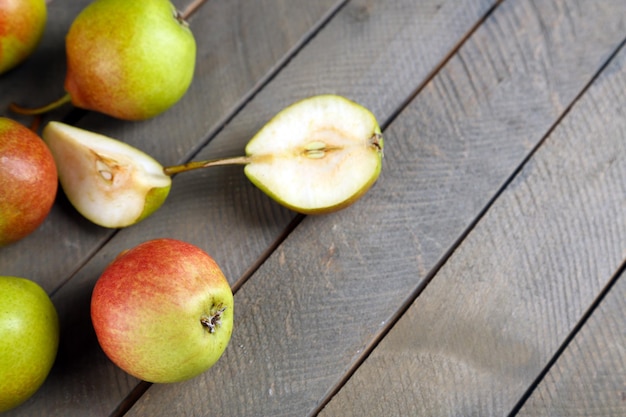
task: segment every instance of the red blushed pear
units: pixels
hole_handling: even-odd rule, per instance
[[[47,12],[45,0],[0,0],[0,74],[4,73],[18,65],[30,56],[40,42],[45,27],[47,16]]]
[[[128,373],[140,379],[155,383],[170,383],[190,379],[204,372],[214,365],[226,349],[232,333],[234,300],[231,288],[216,262],[206,252],[191,244],[177,240],[164,238],[148,241],[121,253],[104,271],[94,287],[91,303],[91,317],[99,344],[111,361]]]
[[[0,117],[0,196],[0,246],[9,244],[25,237],[37,229],[47,216],[54,202],[58,185],[58,180],[55,162],[51,153],[45,143],[34,133],[24,126],[13,120]]]
[[[31,110],[15,104],[10,105],[13,111],[22,114],[41,114],[68,102],[83,109],[92,110],[125,120],[145,120],[166,111],[183,97],[191,83],[195,69],[196,45],[192,32],[175,8],[168,0],[95,0],[84,9],[73,22],[66,37],[67,72],[65,82],[66,95],[51,104]]]

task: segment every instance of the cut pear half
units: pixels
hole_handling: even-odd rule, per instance
[[[383,153],[383,138],[378,124],[373,114],[361,105],[337,95],[320,95],[301,100],[282,110],[253,137],[245,148],[250,161],[245,167],[245,174],[258,187],[278,202],[293,210],[307,214],[327,213],[346,207],[355,201],[373,185],[381,172]]]
[[[171,177],[164,173],[162,165],[148,155],[138,149],[118,140],[58,122],[50,122],[43,131],[42,136],[49,147],[57,164],[59,179],[64,192],[71,203],[83,216],[94,223],[104,227],[113,228],[127,227],[144,219],[160,207],[167,197],[171,186]]]
[[[285,108],[266,124],[261,129],[247,144],[245,156],[206,161],[195,161],[182,165],[164,168],[165,173],[171,175],[195,169],[223,165],[238,164],[245,165],[244,172],[251,182],[279,203],[295,211],[306,214],[328,213],[346,207],[356,201],[375,183],[381,171],[384,143],[380,128],[373,114],[366,108],[344,97],[329,94],[310,97],[297,102]]]

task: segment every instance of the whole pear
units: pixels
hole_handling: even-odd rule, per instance
[[[46,292],[35,282],[24,278],[0,276],[0,412],[15,408],[33,395],[44,382],[55,360],[59,342],[59,323],[56,310]]]
[[[229,284],[216,262],[204,251],[192,244],[174,239],[161,238],[147,241],[121,253],[104,271],[95,284],[91,301],[91,316],[98,341],[107,356],[119,367],[133,376],[150,382],[167,383],[182,381],[196,376],[210,368],[221,356],[230,341],[233,325],[233,295]]]
[[[0,117],[0,246],[14,242],[25,237],[37,229],[47,216],[54,202],[58,185],[58,180],[56,166],[51,152],[39,136],[21,124],[11,119]]]
[[[0,74],[4,73],[18,65],[31,55],[40,41],[46,24],[47,16],[47,10],[45,0],[0,0]]]
[[[66,93],[63,97],[47,105],[36,108],[27,108],[12,102],[10,109],[17,113],[32,115],[44,113],[69,102],[78,107],[103,113],[116,118],[128,120],[144,120],[160,114],[178,102],[188,90],[194,75],[196,54],[196,43],[191,31],[174,6],[167,0],[94,0],[74,20],[66,37],[67,70],[64,84]]]
[[[66,38],[67,68],[65,87],[75,106],[101,112],[121,119],[140,120],[152,117],[168,109],[184,95],[192,80],[195,66],[196,46],[194,38],[186,23],[180,19],[174,6],[167,0],[96,0],[85,8],[73,22]]]

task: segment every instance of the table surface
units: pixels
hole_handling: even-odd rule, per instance
[[[125,122],[66,106],[47,115],[42,121],[59,120],[123,140],[150,154],[165,165],[240,154],[248,140],[279,110],[299,99],[321,93],[341,94],[370,108],[381,124],[386,144],[382,175],[370,191],[352,206],[332,214],[305,217],[285,209],[252,186],[239,167],[222,167],[175,176],[169,199],[159,211],[137,225],[120,230],[104,229],[81,218],[60,191],[51,214],[35,234],[0,250],[0,272],[37,280],[51,296],[61,320],[61,343],[54,368],[38,393],[8,416],[445,416],[626,416],[626,224],[626,3],[622,0],[420,0],[268,0],[242,1],[208,0],[188,18],[198,46],[195,79],[185,97],[166,113],[145,122]],[[192,380],[174,384],[150,384],[133,378],[111,363],[99,348],[89,317],[90,292],[103,269],[120,251],[159,236],[192,242],[212,255],[224,271],[235,293],[235,329],[227,350],[215,366]],[[26,64],[0,78],[1,114],[16,117],[6,110],[9,101],[39,105],[60,96],[65,72],[64,37],[70,23],[89,0],[52,0],[44,40]],[[190,0],[178,0],[175,5],[183,10]]]

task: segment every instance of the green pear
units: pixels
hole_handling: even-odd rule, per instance
[[[42,135],[56,162],[61,186],[72,205],[85,217],[94,223],[104,227],[115,228],[130,226],[142,220],[159,208],[166,199],[171,186],[171,177],[165,174],[162,166],[154,159],[138,149],[120,141],[82,129],[58,122],[50,122],[44,129]]]
[[[46,292],[35,282],[23,278],[4,276],[0,276],[0,412],[17,407],[33,395],[44,382],[55,361],[59,342],[59,323],[56,310]]]
[[[46,0],[0,0],[0,74],[4,73],[18,65],[30,56],[40,42],[46,24],[47,16]]]
[[[52,104],[36,109],[29,109],[13,104],[11,110],[24,114],[41,114],[69,101],[77,107],[103,113],[120,119],[131,120],[144,120],[160,114],[178,102],[188,90],[194,75],[196,52],[196,42],[187,24],[168,0],[95,0],[78,15],[72,24],[66,38],[67,71],[65,81],[66,95]]]

